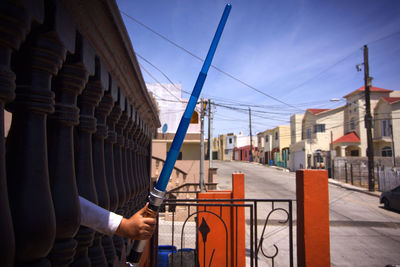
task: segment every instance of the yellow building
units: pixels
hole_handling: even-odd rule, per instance
[[[341,157],[355,156],[366,157],[367,143],[367,137],[364,119],[365,113],[365,87],[362,87],[344,96],[346,99],[346,104],[344,113],[343,134],[339,139],[334,139],[333,149],[336,151],[336,156]],[[382,97],[389,97],[392,90],[389,90],[376,87],[370,87],[370,102],[371,110],[372,112]]]
[[[374,152],[375,156],[385,157],[389,157],[393,156],[393,150],[395,156],[400,156],[400,141],[399,137],[400,131],[400,97],[382,97],[378,102],[374,110]]]
[[[303,117],[299,116],[292,116],[291,127],[291,138],[292,142],[290,146],[290,159],[289,168],[294,171],[298,169],[311,168],[325,168],[327,152],[331,150],[331,141],[343,135],[344,106],[333,109],[307,109]],[[301,139],[299,142],[299,121],[301,119]]]
[[[289,155],[290,137],[290,125],[281,125],[273,129],[269,129],[257,135],[259,149],[260,149],[260,145],[263,146],[263,151],[259,153],[260,160],[266,164],[279,166],[287,168],[288,166]]]

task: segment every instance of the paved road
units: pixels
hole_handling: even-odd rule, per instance
[[[331,266],[385,266],[391,264],[400,264],[400,213],[386,210],[379,205],[379,199],[374,196],[330,184],[329,188],[330,210],[330,232]],[[218,168],[217,175],[217,180],[220,189],[231,189],[231,174],[236,171],[245,173],[246,198],[276,198],[295,199],[295,174],[270,167],[252,163],[214,161],[214,167]],[[287,244],[288,234],[285,227],[272,225],[267,236],[273,241],[263,246],[269,254],[274,252],[272,245],[282,246],[276,259],[275,266],[287,266],[288,249]],[[260,266],[270,266],[271,262],[263,257],[259,257]],[[261,217],[268,213],[268,207],[264,206],[260,208]],[[259,234],[261,231],[263,222],[259,221]],[[294,221],[296,217],[294,204]],[[294,241],[296,236],[294,228]]]

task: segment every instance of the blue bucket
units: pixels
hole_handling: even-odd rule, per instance
[[[172,253],[175,253],[177,250],[175,246],[167,245],[160,245],[158,248],[158,266],[161,267],[168,267],[168,255]]]
[[[191,248],[181,248],[183,249],[179,249],[176,253],[172,254],[169,255],[169,266],[172,267],[179,267],[183,266],[188,267],[194,267],[199,266],[196,250]]]

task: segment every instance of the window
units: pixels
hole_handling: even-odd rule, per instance
[[[355,122],[354,117],[350,119],[350,130],[354,130],[355,128]]]
[[[389,120],[382,120],[382,136],[390,136],[390,132],[389,127],[390,127]]]
[[[292,136],[295,136],[295,130],[292,130],[291,133]]]
[[[321,132],[325,132],[325,124],[318,124],[314,125],[314,133]]]
[[[275,140],[278,140],[279,136],[279,132],[275,132]]]
[[[182,152],[179,152],[177,160],[182,160]]]
[[[354,157],[358,157],[359,155],[359,151],[357,150],[351,150],[350,153],[351,156]]]
[[[391,147],[384,147],[382,150],[382,157],[391,157],[392,155],[392,151]]]
[[[229,138],[229,144],[232,144],[232,140],[233,139]]]
[[[194,111],[192,116],[191,119],[190,124],[198,124],[199,120],[199,116],[197,112],[195,111]]]
[[[265,138],[265,142],[268,142],[269,140],[268,135],[266,135]]]
[[[311,128],[307,128],[306,134],[306,138],[309,139],[311,138]]]

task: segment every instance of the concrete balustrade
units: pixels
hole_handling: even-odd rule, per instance
[[[160,126],[156,109],[148,94],[133,50],[115,2],[111,1],[47,0],[6,0],[0,6],[0,134],[4,136],[8,132],[4,127],[4,109],[12,113],[11,127],[6,138],[0,138],[0,248],[1,266],[111,266],[124,261],[126,241],[102,235],[89,228],[80,226],[79,195],[106,209],[128,216],[144,204],[149,189],[150,177],[151,133]]]

